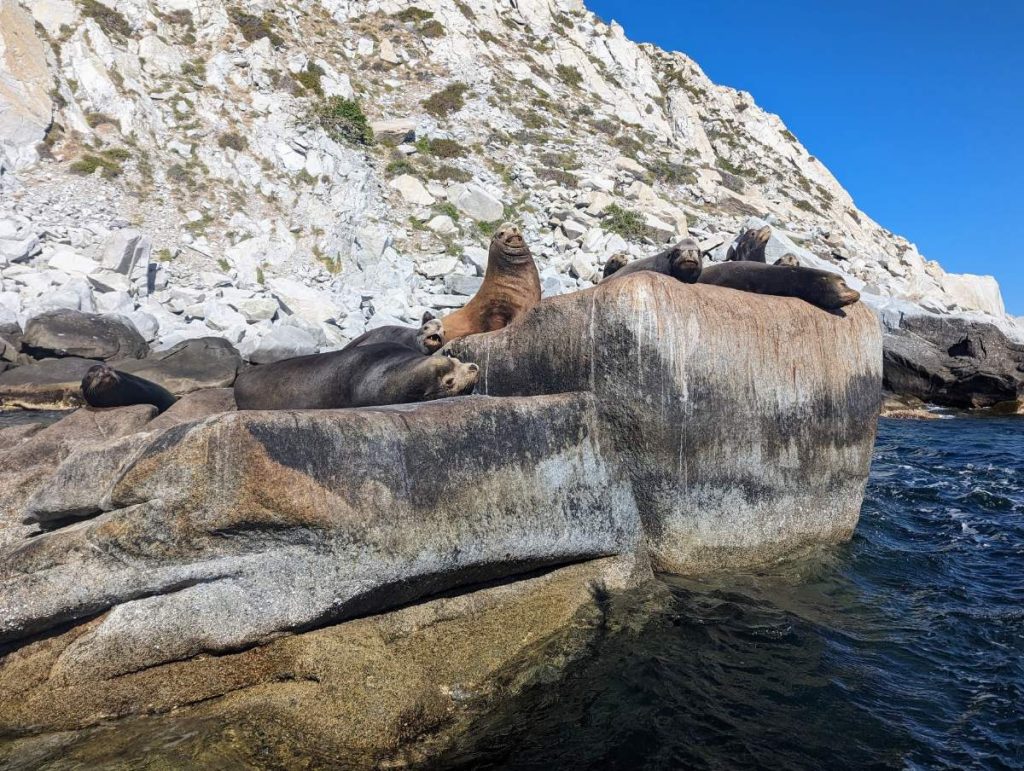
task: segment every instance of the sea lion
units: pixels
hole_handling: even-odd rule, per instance
[[[346,350],[353,347],[386,343],[395,343],[425,354],[431,354],[442,348],[445,342],[442,322],[433,315],[430,311],[426,311],[422,318],[421,326],[417,328],[395,325],[387,325],[370,330],[348,343],[342,350]]]
[[[238,409],[254,410],[309,409],[329,409],[397,404],[425,401],[470,393],[476,383],[479,370],[476,364],[464,363],[453,357],[424,355],[399,343],[380,343],[353,347],[344,350],[298,357],[252,368],[239,376],[233,388]]]
[[[510,223],[505,223],[495,233],[491,240],[483,285],[464,307],[442,319],[444,339],[448,342],[476,333],[496,330],[505,327],[521,314],[531,309],[541,300],[541,289],[538,271],[519,228]]]
[[[629,274],[646,270],[669,275],[684,283],[693,283],[697,281],[702,269],[702,260],[700,248],[693,238],[685,238],[673,246],[651,257],[645,258],[626,264],[624,260],[625,255],[613,255],[605,264],[603,273],[605,281],[613,276],[617,278]]]
[[[800,265],[799,259],[794,254],[787,252],[772,264],[775,265],[798,266]]]
[[[836,310],[858,301],[861,295],[846,284],[841,276],[823,270],[801,266],[771,265],[754,262],[727,262],[708,266],[700,275],[698,283],[720,286],[755,293],[799,298],[825,310]]]
[[[771,227],[766,225],[758,229],[750,229],[739,235],[735,241],[728,249],[725,261],[744,261],[766,263],[765,248],[771,236]]]
[[[159,412],[163,412],[177,401],[176,397],[160,385],[128,373],[116,370],[106,364],[97,364],[87,371],[81,383],[81,389],[86,403],[90,406],[100,408],[119,407],[143,404],[150,404],[156,406]]]

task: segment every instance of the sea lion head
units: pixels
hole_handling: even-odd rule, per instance
[[[841,277],[833,274],[828,274],[818,278],[816,289],[819,295],[819,300],[816,304],[823,308],[830,310],[836,310],[856,302],[860,299],[860,293],[849,287]]]
[[[455,357],[447,356],[433,356],[431,360],[431,365],[434,369],[434,377],[424,396],[425,400],[429,400],[461,395],[470,393],[476,385],[479,374],[479,366],[473,363],[464,363]]]
[[[104,364],[98,364],[89,368],[83,378],[81,386],[83,392],[101,393],[105,392],[118,385],[120,379],[116,371],[108,365]]]
[[[515,264],[527,262],[532,259],[531,255],[521,231],[515,224],[507,222],[499,227],[492,237],[490,249],[490,257],[499,258],[506,262]]]
[[[800,265],[799,259],[791,253],[788,252],[775,261],[774,265],[796,266]]]
[[[695,283],[699,277],[702,270],[702,255],[698,244],[693,238],[684,238],[672,248],[669,258],[670,274],[679,281],[685,283]]]
[[[438,319],[429,311],[425,311],[421,322],[421,326],[417,338],[421,346],[426,353],[431,354],[443,347],[444,343],[444,334],[442,321]]]
[[[612,275],[625,266],[628,262],[628,255],[623,252],[618,252],[609,257],[604,266],[603,271],[603,278],[607,278]]]

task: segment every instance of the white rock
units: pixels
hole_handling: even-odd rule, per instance
[[[40,242],[37,236],[33,235],[27,237],[22,239],[0,239],[0,265],[27,259],[38,251]]]
[[[401,59],[396,52],[392,43],[386,38],[382,38],[380,45],[380,49],[379,58],[384,62],[397,65],[401,63]]]
[[[273,278],[268,280],[268,286],[282,306],[288,313],[296,315],[311,323],[318,324],[328,321],[336,320],[340,316],[337,306],[327,294],[316,289],[311,288],[296,280],[284,278]]]
[[[944,274],[941,282],[942,288],[955,303],[967,310],[978,310],[1000,318],[1005,315],[1005,309],[999,286],[994,277],[968,274]]]
[[[234,327],[244,328],[247,322],[246,318],[240,313],[221,301],[214,299],[209,299],[204,303],[203,316],[206,324],[212,329],[220,331],[228,330]]]
[[[52,104],[50,93],[54,85],[47,62],[48,48],[36,33],[33,18],[14,0],[0,0],[0,170],[7,168],[19,169],[36,161],[38,157],[36,146],[44,138],[46,129],[51,124]]]
[[[159,329],[159,324],[156,317],[149,313],[140,310],[136,310],[127,314],[141,335],[149,342],[151,342],[156,339]]]
[[[100,261],[105,268],[127,275],[134,266],[140,266],[144,271],[150,259],[152,246],[150,239],[137,230],[129,228],[113,231],[107,239],[103,248]]]
[[[102,293],[107,292],[122,292],[127,293],[131,290],[132,284],[128,277],[122,274],[108,269],[99,268],[88,275],[88,279],[91,285],[98,291]]]
[[[370,126],[376,140],[383,144],[398,145],[404,142],[410,142],[415,139],[416,121],[409,119],[395,119],[391,120],[372,121]]]
[[[638,179],[642,178],[647,175],[647,170],[640,164],[636,161],[625,156],[619,156],[613,162],[613,167],[618,170],[623,171]]]
[[[417,265],[417,271],[429,278],[435,278],[444,276],[454,271],[459,261],[453,257],[448,258],[443,258],[422,263]]]
[[[97,311],[106,314],[118,314],[127,316],[135,310],[135,305],[133,300],[127,292],[117,291],[109,291],[98,294],[94,294],[94,299]]]
[[[567,219],[562,224],[562,230],[566,237],[573,240],[586,234],[589,228],[585,225],[575,220]]]
[[[434,197],[430,195],[421,181],[415,177],[408,175],[401,175],[391,181],[390,186],[396,189],[407,203],[418,206],[429,206],[435,203]]]
[[[243,346],[242,351],[243,355],[247,354],[250,361],[256,364],[266,364],[285,359],[316,353],[316,345],[313,336],[307,331],[298,327],[286,325],[280,325],[272,329],[260,339],[251,351],[247,350],[248,346]]]
[[[488,250],[480,247],[473,246],[465,248],[462,256],[465,263],[473,267],[477,275],[483,276],[486,270],[488,259]]]
[[[255,322],[273,319],[280,307],[276,299],[270,298],[253,298],[236,299],[229,303],[249,322]]]
[[[478,185],[471,184],[458,184],[450,186],[448,190],[448,200],[460,211],[478,222],[494,222],[499,220],[503,217],[504,207],[501,201]]]
[[[47,263],[49,267],[69,273],[88,275],[101,269],[100,264],[93,260],[78,253],[70,247],[61,245],[56,248]]]
[[[430,220],[427,224],[427,228],[440,235],[449,235],[455,233],[457,229],[453,220],[450,216],[444,215],[437,215]]]

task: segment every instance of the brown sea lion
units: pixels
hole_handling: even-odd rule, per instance
[[[162,386],[129,373],[118,371],[105,364],[97,364],[87,371],[81,383],[81,389],[86,403],[90,406],[100,408],[118,407],[142,404],[150,404],[156,406],[159,412],[163,412],[176,402],[177,398]]]
[[[455,358],[444,356],[427,356],[397,342],[355,346],[334,352],[297,357],[253,368],[241,374],[235,382],[234,393],[238,408],[247,410],[328,409],[398,404],[426,401],[469,393],[476,384],[479,369],[476,364],[464,363]]]
[[[825,310],[835,310],[859,301],[860,294],[846,284],[841,276],[827,271],[802,266],[770,265],[754,262],[726,262],[709,266],[702,271],[697,283],[720,286],[755,293],[799,298]]]
[[[490,244],[487,267],[482,286],[464,307],[442,319],[444,339],[448,342],[476,333],[496,330],[505,327],[517,317],[535,306],[541,299],[541,289],[538,271],[519,228],[510,223],[505,223],[495,232]]]
[[[346,350],[353,347],[386,343],[396,343],[425,354],[431,354],[439,350],[445,342],[442,322],[433,315],[430,311],[426,311],[423,316],[420,328],[392,325],[382,326],[368,331],[348,343],[342,350]]]
[[[726,261],[745,261],[766,263],[765,248],[771,236],[771,227],[766,225],[758,229],[750,229],[741,234],[729,248],[727,252]]]
[[[652,271],[672,276],[683,283],[693,283],[697,281],[702,269],[702,258],[698,243],[693,238],[685,238],[673,246],[651,257],[645,258],[626,264],[625,255],[619,254],[613,255],[605,264],[603,273],[605,281],[612,276],[618,277],[645,270]]]
[[[799,259],[794,254],[787,252],[772,264],[775,265],[798,266],[800,265]]]

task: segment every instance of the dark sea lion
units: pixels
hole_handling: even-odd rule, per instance
[[[750,229],[741,234],[729,248],[727,252],[726,261],[744,261],[766,263],[765,248],[771,236],[771,227],[766,225],[758,229]]]
[[[611,277],[618,277],[645,270],[669,275],[684,283],[693,283],[697,281],[702,269],[702,258],[698,243],[693,238],[685,238],[673,246],[651,257],[645,258],[626,264],[624,260],[625,256],[620,254],[614,255],[605,263],[603,275],[606,280]]]
[[[241,374],[235,382],[234,395],[239,409],[330,409],[420,402],[470,393],[476,383],[479,370],[476,364],[464,363],[455,358],[444,356],[427,356],[396,342],[358,346],[339,351],[298,357],[252,368]]]
[[[490,244],[487,267],[482,286],[464,307],[442,319],[445,342],[449,342],[476,333],[496,330],[505,327],[521,314],[531,309],[541,300],[541,289],[538,271],[519,228],[510,223],[505,223],[495,232]]]
[[[159,412],[163,412],[176,402],[177,398],[163,387],[157,384],[129,373],[118,371],[105,364],[97,364],[87,371],[81,383],[81,389],[86,403],[90,406],[100,408],[119,407],[143,404],[150,404],[156,406]]]
[[[708,266],[700,275],[698,283],[720,286],[755,293],[799,298],[825,310],[835,310],[859,301],[860,293],[848,286],[841,276],[822,270],[802,266],[770,265],[754,262],[727,262]]]
[[[787,252],[772,264],[774,265],[799,266],[800,264],[799,259],[791,253]]]
[[[442,322],[433,315],[430,311],[426,311],[423,316],[420,328],[392,325],[383,326],[370,330],[348,343],[342,350],[346,350],[353,347],[386,343],[396,343],[425,354],[431,354],[442,348],[445,342]]]

